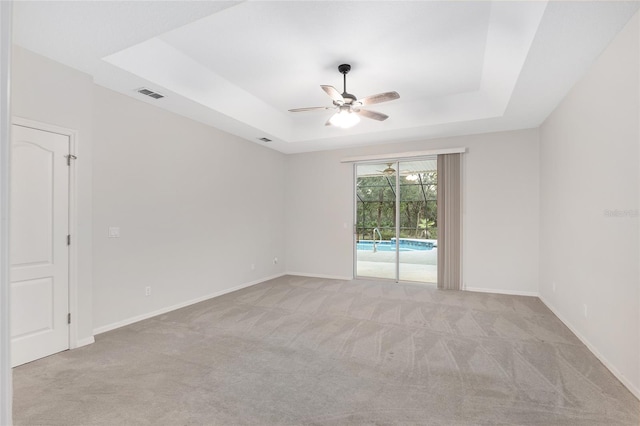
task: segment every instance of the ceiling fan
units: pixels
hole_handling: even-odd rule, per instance
[[[387,163],[387,168],[383,170],[379,171],[381,173],[386,176],[392,176],[395,174],[396,170],[392,167],[393,163]]]
[[[333,101],[333,107],[313,107],[290,109],[289,112],[297,112],[338,109],[338,111],[328,119],[325,125],[331,125],[343,128],[348,128],[353,126],[359,122],[361,116],[379,121],[387,120],[388,116],[384,114],[362,108],[371,105],[397,99],[401,96],[395,91],[382,93],[358,99],[353,95],[348,93],[346,89],[346,75],[351,69],[350,64],[341,64],[338,68],[339,72],[343,74],[343,93],[341,94],[333,86],[325,85],[321,85],[321,87]]]

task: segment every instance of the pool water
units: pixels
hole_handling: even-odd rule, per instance
[[[396,247],[395,244],[391,244],[390,242],[382,242],[377,244],[377,251],[383,252],[387,252],[395,251]],[[373,242],[357,242],[357,250],[362,250],[373,251]],[[399,251],[410,251],[410,249],[404,248],[400,245]]]
[[[425,251],[432,250],[434,246],[431,242],[424,241],[406,240],[400,239],[399,251],[403,252],[406,251]],[[377,251],[382,252],[392,252],[396,250],[396,246],[395,239],[391,241],[387,241],[377,242],[376,245]],[[373,251],[374,241],[359,241],[357,244],[357,250],[362,251]]]

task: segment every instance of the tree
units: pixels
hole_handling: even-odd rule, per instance
[[[399,177],[398,185],[400,189],[400,210],[401,214],[398,218],[400,227],[400,238],[437,238],[437,175],[435,171],[427,171]],[[357,230],[359,239],[370,239],[374,228],[378,228],[383,235],[383,239],[388,239],[395,236],[396,206],[396,186],[395,177],[389,177],[382,175],[373,176],[359,176],[356,184],[357,202]]]

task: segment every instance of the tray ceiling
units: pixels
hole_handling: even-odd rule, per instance
[[[14,41],[25,48],[91,74],[97,84],[219,128],[262,145],[260,137],[272,139],[266,146],[288,153],[534,127],[541,123],[637,10],[637,2],[459,2],[455,1],[295,2],[63,2],[17,2],[14,7]],[[396,90],[402,98],[370,107],[391,117],[383,123],[365,119],[349,130],[323,126],[332,111],[289,114],[291,108],[332,105],[319,84],[333,85],[342,92],[342,79],[336,67],[343,62],[353,65],[347,79],[348,91],[359,97]],[[153,100],[136,92],[141,86],[165,94],[165,98]]]

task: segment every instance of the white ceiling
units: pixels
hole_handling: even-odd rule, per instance
[[[100,2],[18,1],[14,6],[14,43],[92,75],[96,83],[135,98],[222,129],[257,143],[260,136],[274,140],[266,146],[288,153],[534,127],[541,123],[637,10],[639,2],[523,1],[515,2],[405,1],[274,1],[216,2],[128,1]],[[383,123],[366,119],[348,131],[324,125],[332,111],[289,113],[287,109],[311,106],[331,106],[331,101],[318,85],[333,85],[342,93],[342,78],[336,67],[343,62],[353,65],[347,79],[348,92],[360,97],[396,90],[401,99],[370,107],[391,117]],[[135,92],[143,86],[168,96],[156,101]]]

